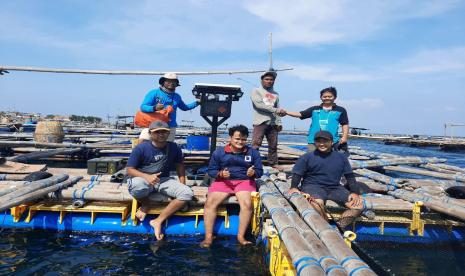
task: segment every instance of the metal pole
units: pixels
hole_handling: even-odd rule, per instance
[[[211,123],[212,129],[212,133],[210,149],[210,157],[216,148],[217,135],[218,121],[218,116],[213,116],[212,125]]]
[[[269,36],[269,70],[271,71],[275,70],[273,69],[272,52],[272,34],[270,31]]]

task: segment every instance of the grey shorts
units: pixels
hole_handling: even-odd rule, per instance
[[[306,193],[315,198],[315,199],[330,200],[342,205],[348,202],[348,198],[350,193],[346,188],[340,185],[332,187],[322,187],[315,185],[305,185],[301,187],[302,192]]]
[[[191,188],[177,181],[173,178],[167,177],[161,177],[160,182],[154,185],[150,185],[144,178],[140,177],[136,177],[128,179],[128,190],[131,195],[136,199],[142,199],[148,197],[151,193],[156,192],[166,195],[170,197],[185,201],[189,201],[192,200],[194,194]]]

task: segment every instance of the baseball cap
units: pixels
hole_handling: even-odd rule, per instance
[[[274,71],[267,71],[265,72],[261,75],[261,79],[262,79],[266,76],[270,76],[274,78],[275,80],[277,76],[277,73]]]
[[[320,138],[321,139],[323,139],[333,141],[333,137],[331,133],[327,131],[319,131],[315,134],[314,139],[316,140]]]
[[[162,130],[170,131],[170,129],[167,123],[162,121],[153,121],[149,126],[149,130],[150,132]]]

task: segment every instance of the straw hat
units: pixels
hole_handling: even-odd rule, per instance
[[[164,84],[162,83],[164,83],[166,79],[176,80],[177,82],[177,86],[180,86],[178,78],[176,73],[175,73],[167,72],[169,73],[165,73],[159,80],[159,84],[162,85]]]

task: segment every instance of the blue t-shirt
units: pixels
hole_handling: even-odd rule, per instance
[[[298,159],[293,168],[292,172],[303,177],[302,186],[307,185],[316,185],[322,187],[332,187],[340,185],[341,175],[352,174],[352,169],[348,160],[343,154],[336,151],[331,151],[330,153],[324,154],[316,150],[314,151],[303,155]]]
[[[171,142],[167,142],[167,145],[163,148],[158,148],[153,145],[151,141],[145,141],[135,147],[131,153],[129,159],[127,163],[127,167],[131,167],[137,169],[147,166],[159,160],[165,156],[167,151],[167,147],[169,147],[167,159],[169,166],[165,166],[160,176],[161,177],[168,177],[170,174],[170,170],[174,170],[175,168],[174,164],[178,164],[183,162],[183,155],[181,150],[176,143]]]
[[[318,131],[323,130],[330,132],[333,136],[334,143],[338,143],[339,139],[338,133],[339,125],[348,125],[349,123],[347,112],[343,107],[333,104],[332,109],[328,110],[323,109],[322,105],[313,106],[301,112],[301,119],[313,118],[311,124],[309,128],[308,141],[309,145],[314,143],[314,136]]]
[[[143,102],[140,107],[142,112],[150,113],[155,111],[155,107],[158,103],[162,103],[165,109],[169,105],[173,106],[173,111],[169,115],[170,120],[168,124],[171,128],[177,127],[176,116],[177,107],[184,111],[190,110],[198,106],[198,104],[196,101],[189,104],[185,104],[179,94],[174,92],[172,93],[168,93],[164,91],[160,88],[149,91],[145,97]]]
[[[237,153],[233,153],[230,149],[229,144],[225,147],[221,147],[215,150],[212,155],[210,161],[208,169],[208,173],[212,178],[216,178],[219,171],[227,168],[230,173],[230,180],[245,180],[250,178],[247,175],[247,171],[249,167],[254,166],[255,173],[254,178],[260,178],[263,174],[263,168],[259,151],[253,148],[245,147],[243,152]]]

